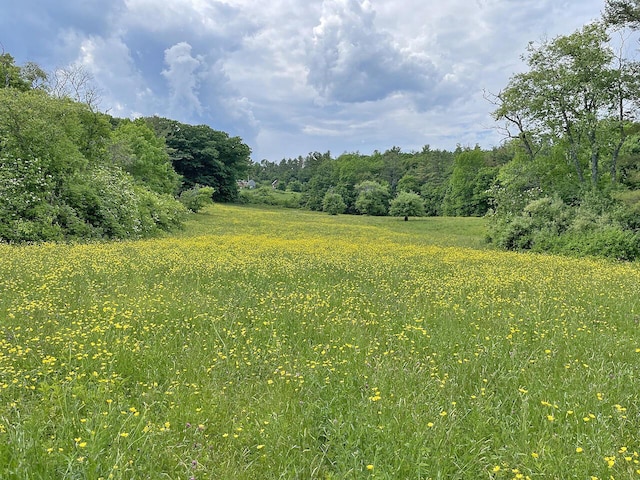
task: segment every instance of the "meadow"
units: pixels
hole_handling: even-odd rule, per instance
[[[640,479],[640,264],[500,252],[485,248],[483,219],[401,219],[326,215],[308,212],[216,205],[193,217],[181,234],[152,240],[70,245],[0,246],[0,479],[482,479]]]

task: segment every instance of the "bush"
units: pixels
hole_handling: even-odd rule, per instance
[[[179,201],[189,210],[195,213],[199,212],[204,207],[213,203],[212,196],[215,190],[213,187],[209,187],[196,185],[196,186],[182,192],[179,197]]]
[[[15,158],[9,155],[3,155],[0,159],[0,239],[11,242],[29,241],[56,240],[60,239],[64,233],[55,223],[57,212],[57,207],[48,200],[55,197],[55,183],[53,177],[47,173],[47,163],[38,158],[30,159]]]
[[[546,235],[540,236],[531,251],[546,252],[572,256],[590,256],[608,258],[626,261],[632,261],[640,256],[640,235],[636,233],[613,226],[607,226],[595,230],[579,232],[568,232],[560,236]]]
[[[425,209],[423,200],[417,193],[404,191],[398,194],[396,198],[391,201],[389,214],[393,216],[403,216],[407,217],[411,216],[418,217],[425,215]]]
[[[276,190],[269,186],[264,186],[254,189],[244,189],[240,190],[238,199],[240,203],[247,204],[266,205],[277,206],[287,208],[300,208],[302,194],[296,192]]]
[[[365,181],[356,185],[355,189],[358,193],[355,205],[356,210],[363,214],[377,216],[383,216],[387,214],[389,205],[389,187],[373,181]]]
[[[158,231],[171,231],[183,227],[183,221],[187,213],[187,207],[175,199],[172,195],[166,194],[159,194],[153,191],[140,187],[136,186],[135,191],[139,198],[138,211],[143,230],[145,236],[154,234]]]
[[[520,214],[494,214],[490,219],[490,240],[500,247],[509,250],[521,250],[532,249],[545,236],[557,236],[566,231],[571,222],[572,213],[569,207],[558,197],[544,197],[529,202]]]
[[[340,194],[329,191],[324,195],[323,201],[323,211],[332,215],[335,215],[344,213],[346,209],[346,205],[343,198]]]
[[[619,220],[625,216],[632,217],[629,213],[629,208],[615,202],[609,198],[601,198],[590,192],[578,206],[568,206],[558,197],[545,197],[529,202],[520,214],[494,214],[490,219],[490,240],[502,248],[512,250],[528,250],[576,256],[593,256],[624,260],[633,260],[640,255],[640,234],[630,228],[628,223]]]

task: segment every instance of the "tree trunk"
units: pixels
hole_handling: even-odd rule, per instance
[[[617,184],[617,164],[619,153],[624,142],[624,139],[621,139],[616,145],[612,153],[611,160],[610,175],[612,184]]]
[[[574,147],[572,146],[571,145],[569,154],[572,161],[580,182],[581,184],[584,183],[584,174],[581,166],[576,152]]]

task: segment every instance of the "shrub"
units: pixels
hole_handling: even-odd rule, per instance
[[[531,250],[537,252],[546,252],[576,256],[595,256],[623,260],[633,260],[640,255],[640,234],[629,227],[629,219],[625,222],[620,219],[633,218],[629,211],[629,207],[619,204],[609,198],[601,198],[590,192],[578,206],[568,206],[558,197],[545,197],[529,202],[520,214],[494,214],[490,219],[490,240],[502,248],[512,250]]]
[[[323,199],[323,211],[332,215],[335,215],[344,213],[346,209],[346,205],[341,195],[328,190]]]
[[[196,185],[196,186],[182,192],[179,197],[179,201],[189,210],[195,213],[199,212],[204,207],[213,203],[212,196],[215,190],[213,187],[203,186]]]
[[[364,181],[354,187],[358,194],[355,204],[356,210],[363,214],[378,216],[383,216],[387,214],[389,203],[389,191],[388,186],[372,181]]]
[[[268,205],[277,206],[287,208],[300,208],[302,194],[296,192],[288,191],[284,192],[279,190],[276,190],[269,186],[265,186],[254,189],[240,189],[238,201],[243,204]]]
[[[147,235],[151,235],[159,231],[169,231],[183,227],[183,220],[187,212],[187,207],[168,194],[160,194],[144,188],[136,186],[135,189],[139,199],[138,208],[138,212],[143,232]]]
[[[425,209],[423,200],[417,193],[404,191],[398,194],[391,202],[390,207],[389,214],[393,216],[403,216],[407,217],[411,216],[418,217],[425,215]]]

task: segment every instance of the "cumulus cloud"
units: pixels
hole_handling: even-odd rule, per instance
[[[550,0],[449,0],[442,2],[375,0],[232,0],[117,0],[13,1],[0,1],[0,41],[19,63],[35,60],[48,70],[71,64],[82,64],[91,72],[103,95],[102,106],[115,116],[159,115],[190,123],[202,123],[241,137],[254,149],[254,159],[293,157],[315,150],[331,152],[384,150],[395,144],[409,150],[428,143],[435,148],[454,148],[457,143],[491,147],[502,139],[492,131],[491,107],[482,99],[482,90],[498,91],[518,69],[526,68],[519,59],[529,41],[569,33],[600,14],[602,0],[573,2]]]
[[[414,57],[399,48],[390,33],[377,28],[375,22],[375,12],[368,0],[325,0],[319,24],[313,29],[313,37],[309,45],[308,56],[308,81],[326,100],[350,103],[381,100],[396,92],[419,92],[436,84],[439,75],[433,64],[423,58]]]
[[[204,64],[202,56],[191,56],[192,47],[186,42],[181,42],[165,50],[164,59],[167,68],[161,72],[162,76],[167,80],[170,90],[170,98],[171,110],[183,116],[192,117],[194,112],[198,115],[202,113],[202,106],[198,97],[199,73]]]

